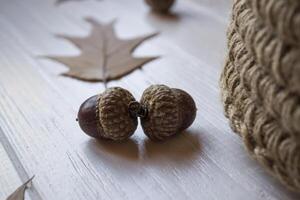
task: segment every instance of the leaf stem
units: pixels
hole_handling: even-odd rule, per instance
[[[103,43],[103,50],[102,48],[103,54],[103,65],[102,67],[103,81],[105,89],[107,89],[107,69],[106,71],[107,65],[107,49],[106,38],[107,40],[106,35],[106,31],[104,31],[103,38],[104,38]]]

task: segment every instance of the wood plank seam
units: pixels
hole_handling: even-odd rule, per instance
[[[1,127],[0,128],[0,142],[3,146],[16,171],[18,175],[22,181],[23,182],[27,181],[29,178],[29,176],[22,164],[20,160],[9,141]],[[34,186],[33,184],[29,191],[28,189],[27,191],[30,197],[35,200],[40,200],[42,199],[40,195]]]

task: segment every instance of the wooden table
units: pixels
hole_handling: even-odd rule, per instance
[[[37,200],[42,199],[74,200],[81,199],[241,199],[300,199],[296,194],[288,191],[276,180],[267,174],[264,169],[249,157],[243,146],[241,139],[230,130],[228,123],[223,114],[218,83],[226,51],[226,27],[229,21],[230,0],[179,0],[174,9],[174,15],[162,16],[152,14],[141,0],[107,0],[97,1],[93,0],[70,2],[55,6],[53,0],[0,0],[0,163],[0,199],[4,199],[31,176],[35,175],[33,185],[28,191],[27,199]],[[65,66],[39,57],[43,55],[73,55],[79,52],[74,46],[66,41],[53,37],[57,33],[64,33],[83,37],[90,31],[90,25],[83,20],[87,15],[104,22],[117,19],[116,29],[119,36],[123,38],[133,37],[143,34],[159,31],[160,35],[146,42],[136,51],[134,55],[161,55],[161,57],[117,81],[111,81],[108,86],[120,86],[126,88],[139,98],[145,88],[152,84],[160,83],[186,90],[195,98],[198,109],[198,116],[192,127],[184,134],[164,143],[153,143],[146,138],[140,127],[130,141],[121,144],[94,140],[83,134],[75,120],[79,104],[88,97],[104,90],[103,83],[88,83],[60,76],[66,70]]]

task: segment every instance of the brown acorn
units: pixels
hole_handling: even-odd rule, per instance
[[[101,94],[93,96],[86,100],[80,107],[78,114],[78,121],[81,128],[86,134],[92,137],[100,139],[122,140],[128,138],[133,134],[137,127],[137,117],[131,114],[129,107],[130,103],[136,101],[130,92],[122,88],[118,87],[113,87],[115,88],[110,88]]]
[[[195,119],[197,110],[195,103],[193,99],[189,94],[182,90],[168,87],[164,85],[152,85],[144,91],[141,101],[140,100],[141,107],[147,111],[141,118],[142,127],[145,133],[150,139],[155,140],[164,140],[172,136],[181,132],[186,129],[192,124]]]
[[[157,12],[164,13],[168,12],[171,6],[174,4],[175,0],[145,0],[146,3],[151,7],[153,11]]]

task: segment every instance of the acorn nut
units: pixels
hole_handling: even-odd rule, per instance
[[[146,109],[148,111],[144,117],[141,117],[141,121],[142,127],[145,133],[150,139],[155,140],[164,140],[172,136],[181,132],[186,129],[192,124],[195,119],[197,110],[195,103],[193,99],[189,94],[182,90],[168,87],[164,85],[152,85],[144,91],[140,103],[142,108]]]
[[[153,11],[157,12],[164,13],[168,12],[171,6],[174,4],[175,0],[145,0],[146,3],[151,7]]]
[[[136,101],[130,92],[122,88],[118,87],[113,87],[115,88],[110,88],[101,94],[93,96],[86,100],[80,107],[78,114],[78,121],[81,128],[86,134],[92,137],[100,139],[121,140],[125,139],[129,137],[133,134],[137,127],[138,122],[136,116],[132,115],[129,109],[129,104]]]

